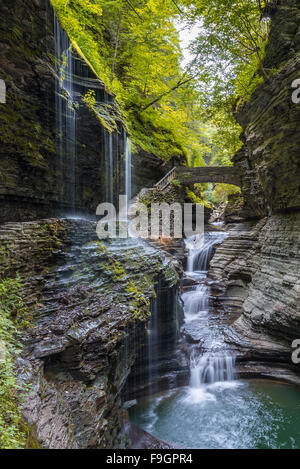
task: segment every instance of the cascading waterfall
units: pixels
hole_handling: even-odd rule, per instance
[[[234,357],[230,356],[218,355],[212,355],[208,353],[198,357],[198,353],[193,353],[190,360],[191,366],[191,373],[190,384],[191,388],[200,388],[204,384],[211,384],[216,382],[233,381],[235,376]]]
[[[191,237],[186,240],[186,246],[188,250],[187,265],[187,272],[185,273],[203,272],[207,273],[209,266],[210,261],[212,257],[215,246],[221,242],[226,238],[226,233],[210,232],[203,235],[196,235]]]
[[[109,134],[107,138],[108,142],[107,146],[106,146],[108,154],[105,159],[107,166],[107,187],[108,191],[107,198],[107,202],[114,203],[114,157],[113,159],[114,151],[114,142],[113,135]]]
[[[224,340],[224,335],[228,326],[227,321],[217,312],[209,308],[209,287],[205,285],[206,274],[204,269],[207,264],[206,255],[211,246],[212,236],[216,242],[221,242],[226,235],[208,233],[205,237],[201,253],[190,252],[191,258],[195,253],[194,272],[188,272],[187,277],[198,282],[197,287],[185,292],[182,297],[184,303],[185,323],[181,331],[185,351],[190,350],[190,384],[186,387],[178,387],[178,381],[168,381],[168,390],[159,392],[155,385],[158,376],[163,370],[158,367],[156,342],[155,337],[163,337],[170,326],[169,321],[165,330],[160,322],[165,315],[154,311],[156,321],[149,326],[155,330],[148,342],[149,354],[149,374],[145,376],[145,361],[141,363],[141,375],[143,380],[147,379],[152,384],[150,392],[132,396],[144,398],[130,409],[130,418],[132,423],[159,438],[172,444],[175,448],[204,449],[250,449],[265,448],[272,449],[300,447],[299,421],[292,395],[287,395],[291,388],[281,384],[275,384],[270,381],[250,382],[235,379],[235,360]],[[186,245],[195,250],[195,239],[188,239]],[[165,357],[169,355],[164,343],[160,348]],[[300,402],[299,393],[297,389],[297,401]],[[169,363],[166,369],[170,373]]]
[[[209,287],[203,284],[199,284],[196,288],[197,289],[187,292],[182,295],[182,299],[184,303],[184,307],[185,319],[186,322],[192,321],[199,317],[199,315],[203,315],[208,313],[209,303]]]
[[[88,174],[94,170],[90,166],[91,159],[87,158],[87,166],[83,172],[82,167],[85,163],[81,153],[81,148],[87,148],[86,153],[92,153],[85,131],[85,122],[87,109],[82,98],[91,90],[95,99],[94,111],[111,126],[113,133],[107,130],[99,124],[99,133],[96,140],[101,143],[98,147],[101,170],[98,177],[99,181],[95,178],[95,190],[98,198],[97,202],[110,202],[117,206],[119,195],[126,194],[129,201],[131,197],[131,154],[130,141],[122,124],[116,117],[115,98],[107,93],[103,85],[72,47],[69,37],[61,27],[58,19],[54,13],[55,56],[56,60],[56,120],[57,170],[58,202],[60,206],[60,215],[73,217],[82,213],[81,204],[83,187],[88,184]]]
[[[215,245],[223,241],[226,237],[226,233],[212,232],[204,234],[206,236],[194,236],[186,240],[186,246],[188,250],[187,275],[202,272],[202,280],[194,290],[185,293],[181,296],[184,303],[185,323],[191,323],[196,320],[201,324],[209,331],[209,320],[207,319],[209,307],[209,302],[210,288],[204,283],[207,273]],[[195,389],[200,389],[205,384],[209,384],[217,382],[230,381],[234,380],[234,357],[227,354],[227,350],[224,346],[222,338],[208,332],[205,336],[203,340],[207,342],[206,346],[210,351],[203,354],[202,347],[194,347],[191,353],[190,360],[190,388]]]
[[[125,192],[127,199],[128,206],[131,200],[132,192],[131,188],[132,176],[132,163],[131,144],[130,140],[126,135],[125,140]]]
[[[76,187],[76,114],[74,106],[74,84],[73,80],[74,72],[74,60],[72,52],[72,46],[67,35],[61,28],[57,18],[54,14],[55,53],[58,79],[56,81],[56,121],[57,143],[57,149],[59,156],[59,172],[60,202],[66,202],[71,215],[75,215]]]

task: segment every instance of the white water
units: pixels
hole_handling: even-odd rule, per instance
[[[216,245],[221,243],[226,238],[227,234],[220,232],[210,232],[203,235],[196,235],[186,239],[185,243],[188,250],[187,263],[187,273],[203,272],[207,273],[209,267],[209,263],[212,257],[213,251]]]
[[[126,135],[125,140],[126,138],[125,149],[125,192],[127,199],[127,203],[129,207],[132,195],[131,183],[132,185],[132,161],[131,144],[130,140]]]
[[[211,355],[209,352],[201,356],[194,355],[191,359],[191,373],[190,386],[193,388],[198,388],[205,384],[212,384],[216,382],[230,381],[234,380],[235,375],[234,366],[234,357],[220,354],[221,355]]]
[[[59,154],[59,185],[61,192],[60,197],[62,201],[66,201],[69,206],[68,210],[72,212],[68,215],[75,215],[76,179],[76,114],[74,106],[74,89],[73,78],[74,68],[72,51],[72,47],[69,38],[61,28],[57,16],[54,17],[55,51],[58,80],[56,80],[56,121],[57,143],[57,150]],[[63,188],[67,188],[65,194]]]
[[[226,233],[211,232],[204,235],[206,236],[194,236],[186,240],[186,246],[188,250],[187,274],[189,275],[201,272],[202,276],[199,283],[196,288],[183,294],[182,299],[184,304],[185,324],[193,327],[194,324],[200,325],[201,341],[201,345],[193,347],[190,357],[190,374],[189,399],[194,402],[210,399],[212,395],[206,392],[205,386],[221,382],[233,382],[235,375],[235,366],[234,357],[230,355],[224,343],[223,338],[216,326],[212,329],[209,323],[209,303],[210,289],[205,283],[210,262],[215,246],[223,241],[227,237]]]

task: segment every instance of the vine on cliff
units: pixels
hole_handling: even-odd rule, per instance
[[[22,330],[30,326],[31,322],[29,311],[25,306],[22,298],[20,278],[2,280],[0,284],[0,390],[0,448],[11,449],[20,449],[26,447],[27,433],[27,427],[22,421],[21,412],[19,407],[22,390],[17,383],[16,374],[16,360],[22,349],[21,338]]]

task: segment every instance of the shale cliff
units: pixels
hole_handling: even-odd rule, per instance
[[[167,302],[164,311],[167,317],[172,316],[174,305],[168,298],[177,284],[177,276],[172,266],[165,263],[163,256],[152,249],[130,242],[121,249],[118,243],[105,246],[97,241],[94,223],[82,221],[49,219],[38,222],[12,223],[2,224],[0,231],[1,247],[1,278],[15,278],[17,271],[24,305],[30,313],[30,325],[22,336],[23,352],[18,361],[18,383],[21,389],[30,386],[22,400],[22,414],[31,433],[42,448],[101,448],[124,447],[129,444],[124,430],[127,417],[122,398],[128,376],[140,350],[147,341],[146,324],[157,302]],[[160,285],[165,285],[165,292]]]
[[[244,145],[240,152],[235,156],[234,161],[236,168],[240,168],[243,174],[243,194],[247,204],[248,215],[254,217],[260,217],[280,211],[293,210],[300,210],[300,163],[299,159],[300,137],[299,132],[300,106],[292,100],[293,89],[292,84],[300,76],[300,29],[300,0],[280,0],[272,3],[273,7],[268,10],[271,20],[271,29],[263,65],[270,78],[254,92],[249,103],[245,103],[238,108],[236,115],[237,119],[243,129],[242,138]]]
[[[268,362],[267,374],[277,367],[289,367],[298,372],[292,363],[292,342],[300,337],[300,159],[300,137],[299,133],[300,105],[292,101],[292,82],[300,76],[300,2],[295,0],[276,1],[270,11],[272,21],[269,41],[263,66],[272,73],[270,79],[257,89],[250,100],[238,110],[237,117],[244,130],[243,136],[244,146],[235,158],[235,165],[246,170],[243,192],[247,205],[248,214],[262,219],[258,222],[228,226],[230,236],[218,250],[211,264],[210,274],[215,281],[216,293],[228,309],[242,310],[242,315],[233,325],[229,341],[237,346],[241,353],[240,360],[252,360],[261,363]]]
[[[119,194],[125,194],[126,124],[117,102],[108,92],[89,64],[76,48],[72,46],[66,34],[61,28],[49,0],[17,0],[13,2],[0,1],[0,14],[4,19],[0,33],[1,56],[0,61],[0,78],[6,82],[6,103],[0,105],[1,140],[0,145],[0,197],[1,205],[0,222],[32,220],[39,218],[80,214],[95,216],[97,204],[112,199],[117,202]],[[136,169],[133,187],[134,193],[145,186],[151,186],[165,174],[166,168],[161,168],[157,158],[141,154],[135,155]],[[145,168],[146,156],[149,164]]]

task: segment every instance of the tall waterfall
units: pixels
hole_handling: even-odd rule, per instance
[[[97,205],[102,202],[114,203],[117,208],[119,196],[126,194],[129,200],[131,196],[131,151],[130,142],[118,113],[114,97],[107,92],[103,84],[72,46],[68,36],[62,28],[58,19],[54,13],[55,56],[56,62],[56,125],[57,165],[56,170],[59,211],[61,216],[77,216],[89,211],[94,215]],[[84,97],[91,91],[95,100],[92,113]],[[95,113],[99,115],[108,125],[104,125],[96,118]],[[96,145],[91,145],[91,139],[95,139]]]
[[[125,154],[125,193],[127,198],[127,202],[128,206],[131,200],[132,192],[131,186],[132,180],[132,161],[131,148],[131,144],[130,140],[126,135]]]
[[[186,240],[186,246],[188,250],[187,265],[187,275],[200,271],[203,275],[197,286],[192,290],[183,294],[182,298],[184,305],[185,323],[191,325],[195,323],[200,325],[203,334],[201,346],[195,346],[192,350],[190,357],[190,389],[194,390],[198,389],[202,389],[203,385],[217,382],[232,381],[235,375],[234,370],[235,359],[227,351],[223,341],[223,337],[218,335],[215,331],[211,332],[208,318],[210,289],[205,283],[206,278],[215,245],[223,241],[227,237],[226,233],[214,232],[210,232],[201,237],[199,236],[194,236]],[[209,352],[204,351],[209,348]]]
[[[105,180],[106,196],[106,202],[114,203],[114,141],[113,134],[106,132],[104,134],[104,140],[105,162],[106,176]]]
[[[60,199],[61,205],[63,200],[67,202],[68,208],[72,215],[75,215],[76,188],[76,112],[74,106],[74,85],[73,81],[74,71],[74,61],[72,51],[72,46],[67,35],[61,28],[57,18],[54,14],[55,53],[57,71],[56,90],[56,131],[57,151],[59,155],[58,181],[60,190]],[[64,207],[60,208],[64,211]]]

